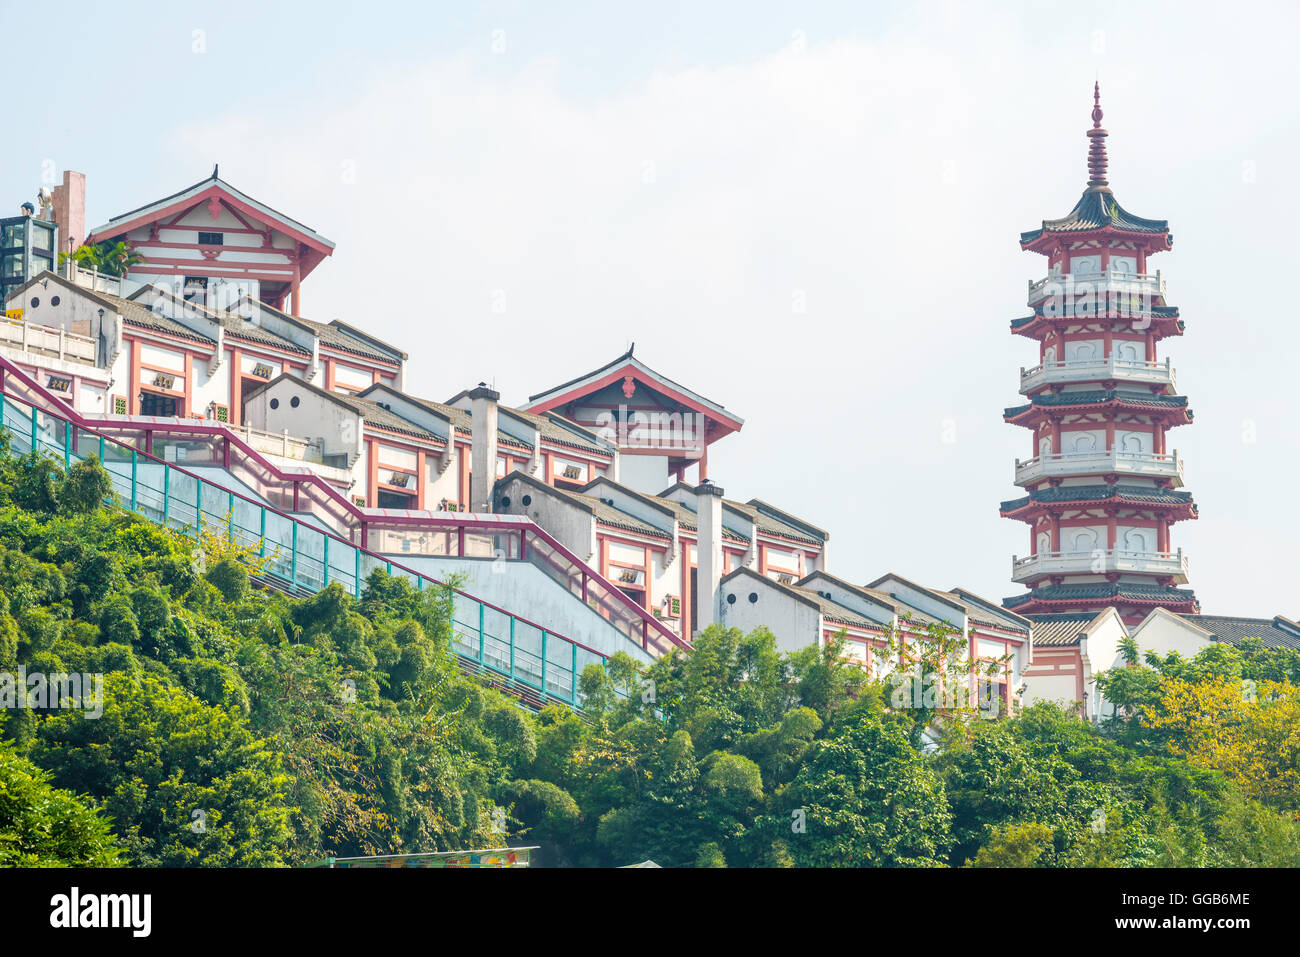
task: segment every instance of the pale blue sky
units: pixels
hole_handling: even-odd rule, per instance
[[[1300,461],[1294,364],[1300,340],[1288,295],[1300,201],[1296,177],[1299,15],[1294,4],[601,4],[372,4],[186,3],[116,5],[88,15],[32,6],[0,12],[8,44],[58,50],[42,61],[49,86],[24,88],[25,114],[11,110],[0,168],[14,208],[40,185],[43,163],[85,171],[92,224],[203,179],[217,160],[229,182],[317,229],[339,246],[304,286],[304,313],[358,323],[412,353],[411,378],[437,399],[488,378],[513,402],[610,360],[634,337],[643,360],[746,417],[745,430],[715,447],[710,472],[731,496],[766,498],[830,530],[833,570],[862,582],[889,570],[943,587],[960,584],[996,599],[1022,591],[1009,581],[1010,554],[1029,550],[1025,526],[998,518],[998,501],[1013,498],[1012,459],[1031,454],[1025,431],[1001,423],[1001,409],[1017,403],[1017,369],[1035,362],[1032,344],[1007,332],[1008,320],[1025,314],[1025,281],[1045,272],[1040,257],[1018,251],[1018,232],[1069,211],[1083,187],[1092,80],[1101,76],[1115,195],[1137,215],[1171,220],[1176,248],[1154,259],[1187,323],[1186,337],[1165,342],[1197,421],[1172,433],[1202,518],[1174,527],[1173,543],[1189,552],[1193,584],[1208,613],[1300,616],[1294,594],[1300,517],[1289,492]]]

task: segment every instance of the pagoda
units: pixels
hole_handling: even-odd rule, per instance
[[[1029,316],[1011,321],[1011,330],[1038,343],[1039,363],[1020,372],[1020,391],[1026,403],[1005,410],[1004,421],[1026,428],[1030,437],[1029,458],[1016,461],[1014,481],[1026,494],[1001,504],[1001,514],[1028,525],[1028,556],[1013,558],[1012,579],[1029,590],[1003,602],[1019,614],[1096,612],[1114,606],[1126,623],[1138,623],[1156,606],[1180,613],[1196,613],[1200,607],[1188,583],[1187,559],[1169,543],[1172,524],[1198,516],[1196,506],[1183,485],[1183,461],[1168,447],[1168,430],[1193,421],[1186,397],[1177,394],[1174,369],[1156,353],[1159,342],[1184,331],[1177,309],[1166,304],[1164,278],[1149,268],[1148,258],[1173,246],[1167,222],[1134,216],[1119,205],[1107,181],[1106,137],[1098,83],[1094,90],[1087,187],[1070,213],[1021,235],[1021,248],[1047,256],[1048,274],[1028,285]]]

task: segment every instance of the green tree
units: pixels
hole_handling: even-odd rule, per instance
[[[232,713],[209,705],[155,678],[109,674],[104,683],[103,716],[90,720],[80,712],[53,713],[42,722],[31,758],[52,773],[55,784],[80,787],[102,804],[114,820],[114,829],[134,864],[149,866],[267,866],[281,863],[291,810],[284,800],[287,783],[279,758]]]
[[[72,793],[52,786],[49,773],[17,754],[11,744],[0,741],[0,867],[118,867],[121,851],[113,837],[110,824],[99,811]]]
[[[822,741],[781,796],[781,810],[772,814],[767,823],[772,837],[786,840],[794,862],[800,866],[943,866],[946,862],[951,841],[949,830],[951,815],[940,778],[910,743],[907,730],[897,722],[885,723],[879,716],[859,712],[838,727],[827,740]]]
[[[968,866],[980,868],[1027,868],[1035,865],[1052,844],[1053,833],[1051,829],[1039,823],[999,825],[991,831],[989,842],[979,850]]]

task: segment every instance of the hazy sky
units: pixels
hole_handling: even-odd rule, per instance
[[[998,502],[1015,497],[1012,460],[1032,454],[1027,431],[1001,422],[1002,408],[1017,404],[1018,368],[1036,363],[1033,343],[1008,333],[1009,320],[1026,314],[1026,280],[1045,274],[1042,257],[1018,251],[1018,233],[1070,210],[1084,186],[1092,81],[1100,77],[1115,195],[1131,213],[1170,220],[1176,246],[1154,260],[1186,322],[1186,336],[1164,342],[1197,421],[1172,433],[1202,518],[1173,527],[1206,613],[1298,617],[1295,476],[1300,467],[1296,310],[1285,290],[1296,272],[1298,23],[1297,6],[1245,3],[605,4],[303,4],[112,4],[91,15],[49,6],[0,11],[14,85],[0,170],[13,207],[33,196],[45,170],[86,172],[92,225],[204,179],[218,161],[223,179],[334,239],[338,249],[304,284],[304,314],[321,321],[341,317],[407,349],[412,388],[439,400],[485,378],[512,403],[613,359],[634,339],[643,361],[744,416],[746,427],[711,450],[710,474],[734,498],[762,497],[829,530],[832,570],[860,583],[890,570],[943,588],[958,584],[997,599],[1023,591],[1009,580],[1011,556],[1029,551],[1026,526],[998,517]],[[15,68],[20,45],[32,63]]]

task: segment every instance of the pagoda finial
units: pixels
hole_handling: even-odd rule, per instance
[[[1088,159],[1089,179],[1088,185],[1089,189],[1104,189],[1108,187],[1106,176],[1108,162],[1106,153],[1105,140],[1108,134],[1101,126],[1103,114],[1100,102],[1099,80],[1094,85],[1094,106],[1092,112],[1093,128],[1086,132],[1090,140]]]

